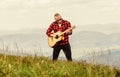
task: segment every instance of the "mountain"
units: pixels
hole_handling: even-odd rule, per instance
[[[84,31],[76,33],[71,37],[75,37],[70,40],[74,41],[73,44],[77,46],[84,47],[94,47],[98,46],[96,47],[101,46],[106,46],[108,42],[108,35],[98,32],[88,31]]]
[[[7,47],[8,45],[9,49],[10,50],[14,51],[16,49],[17,51],[17,47],[19,50],[29,51],[30,53],[34,51],[37,53],[39,51],[43,52],[44,50],[48,51],[49,49],[48,45],[47,44],[47,40],[46,42],[47,39],[45,35],[45,30],[43,29],[27,29],[29,30],[23,29],[25,30],[20,30],[16,32],[11,32],[11,33],[7,35],[8,34],[0,36],[0,48],[4,47],[3,46],[3,44]]]
[[[0,40],[1,42],[0,47],[2,48],[3,46],[3,42],[6,47],[7,45],[10,50],[14,50],[16,47],[16,49],[30,51],[31,54],[33,51],[33,49],[36,53],[40,52],[44,54],[45,55],[51,55],[52,53],[51,54],[52,49],[49,47],[48,46],[47,41],[47,37],[45,33],[46,31],[46,29],[27,29],[29,30],[23,29],[25,30],[20,30],[16,32],[12,32],[11,34],[5,35],[0,36]],[[120,35],[119,33],[109,34],[105,34],[100,32],[90,31],[77,31],[72,33],[74,34],[71,36],[70,37],[70,44],[71,42],[72,51],[77,51],[72,55],[78,55],[74,57],[77,57],[81,56],[77,54],[85,55],[83,54],[85,53],[81,51],[88,51],[87,48],[92,52],[94,48],[98,48],[98,50],[105,49],[103,48],[108,48],[116,46],[119,46],[120,45],[119,41],[120,39]],[[82,50],[80,49],[85,48]]]
[[[78,60],[87,60],[89,63],[89,59],[94,60],[92,59],[96,60],[93,62],[98,63],[99,63],[98,60],[99,58],[100,63],[104,64],[109,63],[109,65],[113,65],[111,64],[117,61],[117,64],[113,64],[116,66],[119,64],[118,61],[120,57],[120,52],[119,54],[120,46],[119,48],[120,42],[119,43],[120,37],[120,33],[106,34],[100,32],[90,31],[78,31],[80,30],[73,32],[73,34],[74,35],[70,36],[70,41],[72,49],[72,55],[73,59]],[[23,29],[25,30],[20,30],[16,32],[12,32],[7,35],[8,34],[2,35],[0,37],[0,49],[1,53],[5,53],[6,50],[10,50],[6,52],[6,53],[14,55],[32,55],[34,54],[48,56],[52,56],[52,49],[48,46],[47,41],[47,37],[45,33],[46,31],[46,29],[27,29],[29,30]],[[59,58],[61,59],[65,59],[65,56],[63,52],[61,52]],[[93,55],[95,55],[94,57],[90,57]],[[5,51],[3,52],[3,47]],[[109,54],[109,50],[110,52],[112,54]],[[115,59],[117,58],[118,60]]]
[[[111,44],[115,44],[113,45],[117,44],[120,45],[120,41],[119,43],[120,37],[120,33],[114,33],[109,35],[111,43]]]
[[[81,57],[78,59],[76,60],[82,60],[80,59],[85,60],[88,62],[92,62],[96,64],[103,64],[113,66],[120,68],[120,49],[115,49],[110,51],[106,54],[94,55],[94,53],[91,57],[91,55],[87,55],[83,57]]]

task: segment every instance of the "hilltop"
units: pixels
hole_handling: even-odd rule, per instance
[[[0,77],[120,77],[120,70],[118,69],[113,68],[115,67],[104,66],[106,65],[100,65],[88,64],[84,61],[78,62],[71,62],[59,60],[60,61],[54,61],[54,62],[49,59],[50,58],[45,57],[41,57],[33,56],[35,57],[30,56],[26,56],[22,57],[18,56],[2,55],[1,53],[0,58]]]

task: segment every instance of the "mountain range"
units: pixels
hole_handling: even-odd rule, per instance
[[[99,59],[104,63],[107,62],[108,58],[111,60],[111,63],[109,60],[110,65],[116,61],[119,61],[114,59],[115,55],[118,59],[119,58],[120,42],[119,43],[120,37],[120,33],[105,34],[100,32],[92,31],[75,31],[71,37],[70,35],[70,41],[72,49],[73,58],[79,60],[81,60],[81,58],[86,60],[88,59],[90,55],[98,54],[94,59],[96,63],[100,63],[96,60]],[[0,38],[0,53],[3,53],[7,50],[8,50],[7,53],[14,55],[27,55],[27,54],[31,55],[35,54],[39,55],[50,56],[52,55],[52,49],[48,46],[47,42],[46,29],[27,29],[29,30],[23,29],[25,30],[21,30],[14,32],[9,32],[9,34],[1,35]],[[61,52],[60,57],[62,57],[63,59],[64,55],[63,52]],[[111,52],[110,56],[108,57],[107,56],[109,55],[109,51]],[[5,51],[3,52],[2,52],[3,48]],[[107,58],[107,60],[106,61],[106,56]],[[100,54],[102,53],[103,55]],[[100,57],[103,56],[102,58]],[[117,64],[116,66],[118,66]],[[106,51],[108,52],[105,52]]]
[[[74,50],[79,50],[81,48],[97,48],[95,47],[101,48],[119,46],[120,44],[119,39],[120,41],[120,33],[106,34],[100,32],[92,31],[75,31],[71,37],[70,35],[70,42],[73,49]],[[0,38],[1,43],[4,42],[5,44],[9,44],[9,46],[10,46],[16,43],[22,48],[27,50],[27,49],[31,50],[32,49],[36,49],[41,48],[44,52],[44,50],[49,51],[50,49],[47,44],[47,37],[45,33],[46,33],[46,29],[27,29],[29,30],[23,29],[25,30],[21,30],[14,32],[12,32],[7,35],[8,34],[4,35],[1,35]]]

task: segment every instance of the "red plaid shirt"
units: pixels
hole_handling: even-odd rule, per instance
[[[54,34],[55,33],[58,31],[61,31],[62,32],[71,27],[71,23],[69,21],[63,20],[62,19],[61,27],[59,27],[59,26],[57,22],[58,21],[55,21],[51,24],[47,30],[46,34],[47,34],[49,37],[51,33],[52,35],[52,30]],[[59,43],[59,45],[65,45],[69,43],[69,36],[67,36],[72,34],[72,29],[70,34],[65,33],[64,36],[64,40],[61,40]]]

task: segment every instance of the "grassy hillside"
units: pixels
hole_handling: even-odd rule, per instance
[[[115,68],[102,65],[98,65],[88,64],[85,62],[75,62],[59,61],[54,61],[54,62],[48,59],[49,58],[41,57],[36,57],[38,56],[32,57],[31,56],[23,57],[17,56],[3,55],[1,53],[0,58],[0,77],[120,77],[120,70],[116,69]]]

